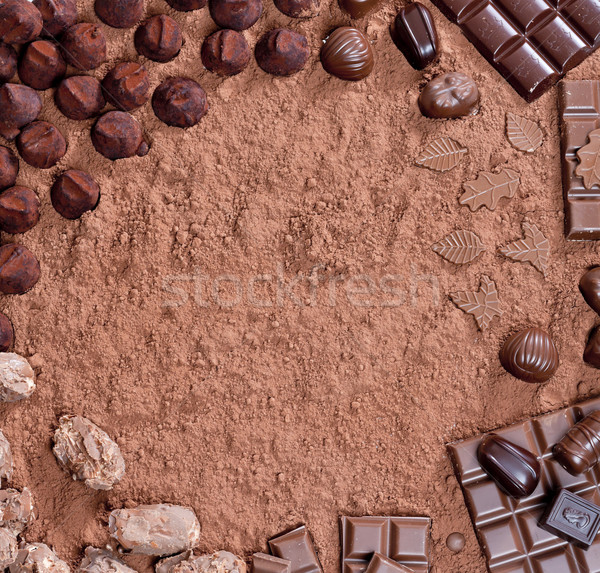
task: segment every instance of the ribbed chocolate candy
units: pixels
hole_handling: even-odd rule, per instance
[[[424,68],[437,58],[438,38],[433,19],[428,9],[417,1],[402,8],[396,17],[391,30],[393,39],[396,45],[402,52],[411,66],[415,69],[420,70]]]
[[[535,327],[522,330],[510,336],[504,344],[500,352],[500,360],[503,366],[509,373],[523,381],[533,383],[541,383],[550,379],[556,371],[559,365],[559,355],[552,339],[545,331]]]
[[[371,73],[374,65],[374,55],[369,41],[358,29],[351,27],[341,27],[334,30],[326,40],[321,50],[321,61],[324,69],[329,73],[343,80],[356,81],[363,79]]]
[[[578,475],[589,470],[600,461],[600,410],[597,410],[586,417],[570,429],[566,435],[554,446],[553,451],[554,457],[561,466],[568,472],[573,475]]]
[[[596,267],[589,270],[582,275],[579,285],[580,291],[588,305],[600,315],[600,267]]]

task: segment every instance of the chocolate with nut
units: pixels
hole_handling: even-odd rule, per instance
[[[35,192],[27,187],[21,186],[14,186],[0,193],[0,230],[8,233],[15,234],[23,233],[31,229],[38,223],[40,215],[40,202]]]
[[[74,120],[84,120],[98,115],[106,105],[105,97],[100,82],[95,78],[91,76],[72,76],[63,80],[55,92],[55,101],[56,105],[63,115]]]
[[[247,42],[242,33],[232,30],[218,30],[206,38],[201,49],[201,56],[204,66],[210,71],[222,76],[232,76],[238,74],[246,68],[250,60],[251,53]]]
[[[132,157],[136,155],[143,156],[149,152],[149,146],[145,141],[139,124],[129,113],[118,111],[111,111],[100,117],[92,129],[92,142],[96,150],[107,158],[113,160]]]
[[[0,86],[0,135],[9,140],[15,139],[19,133],[21,128],[37,119],[42,107],[42,101],[38,93],[30,87],[18,84],[8,83]]]
[[[37,90],[45,90],[55,85],[59,80],[63,78],[66,72],[66,64],[57,45],[55,43],[45,40],[36,40],[28,45],[24,50],[21,55],[18,66],[19,77],[23,83]]]
[[[199,84],[188,78],[177,77],[167,79],[157,87],[152,98],[152,106],[156,116],[167,125],[176,127],[185,128],[195,126],[207,112],[209,108],[205,92]]]
[[[63,134],[52,124],[45,121],[36,121],[22,129],[17,139],[16,144],[20,155],[28,164],[34,167],[42,169],[48,169],[52,167],[65,155],[67,147]]]
[[[172,18],[164,14],[160,14],[150,18],[140,25],[136,31],[134,38],[134,43],[138,53],[154,61],[164,63],[170,61],[178,55],[181,49],[183,41],[183,37],[178,23]]]

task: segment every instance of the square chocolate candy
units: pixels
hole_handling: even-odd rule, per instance
[[[322,573],[322,568],[320,564],[311,538],[305,526],[301,526],[296,529],[278,536],[268,541],[272,553],[281,559],[287,560],[291,562],[291,573]]]

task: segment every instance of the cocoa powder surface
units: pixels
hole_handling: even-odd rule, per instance
[[[22,162],[18,184],[31,186],[41,197],[41,222],[31,232],[2,241],[20,240],[40,258],[43,276],[31,293],[2,298],[2,308],[15,325],[15,351],[31,358],[39,386],[30,400],[0,407],[0,423],[13,448],[16,467],[11,486],[32,488],[39,517],[25,534],[28,540],[46,542],[74,566],[86,545],[106,545],[108,511],[144,503],[170,502],[194,507],[202,525],[201,551],[226,549],[245,556],[267,549],[267,538],[306,522],[326,573],[339,570],[338,516],[346,514],[428,515],[432,516],[432,571],[439,573],[484,573],[485,564],[444,444],[599,394],[598,372],[581,361],[587,335],[598,318],[579,295],[577,283],[585,267],[600,262],[596,242],[570,243],[564,240],[556,87],[533,104],[526,104],[447,20],[430,5],[440,36],[441,59],[422,73],[412,69],[390,39],[388,27],[402,3],[385,1],[379,10],[354,24],[371,40],[376,57],[374,72],[364,81],[350,84],[327,75],[317,59],[322,40],[333,27],[351,23],[335,2],[323,2],[318,18],[295,21],[278,12],[269,0],[257,25],[243,33],[252,47],[266,30],[285,25],[306,35],[313,53],[305,70],[290,78],[270,78],[254,62],[240,75],[224,80],[204,70],[199,56],[202,40],[216,29],[206,9],[188,13],[175,12],[162,0],[147,2],[147,16],[166,12],[181,24],[186,42],[178,58],[163,65],[136,56],[132,30],[116,30],[100,24],[107,37],[109,62],[91,73],[100,79],[119,61],[144,61],[154,87],[171,75],[185,75],[199,82],[208,94],[210,111],[197,127],[184,131],[158,122],[149,104],[134,112],[152,147],[147,157],[112,162],[95,153],[89,137],[92,121],[72,122],[55,110],[51,91],[45,92],[42,119],[55,123],[67,138],[68,152],[56,168],[40,172]],[[51,452],[51,438],[59,416],[66,413],[88,416],[120,444],[127,466],[126,478],[109,493],[90,490],[60,470]],[[555,377],[544,386],[527,384],[508,376],[499,363],[498,350],[510,332],[536,325],[553,334],[562,362]],[[416,98],[428,79],[450,70],[471,74],[481,90],[481,112],[463,120],[430,120],[421,116]],[[76,222],[63,219],[52,209],[49,190],[56,176],[67,168],[87,170],[102,187],[99,206]],[[521,190],[495,210],[472,213],[458,203],[463,182],[502,165],[520,172]],[[504,315],[483,332],[448,299],[449,292],[478,289],[483,273],[496,281]],[[521,222],[535,223],[551,242],[548,276],[498,255],[497,248],[522,237]],[[475,231],[489,249],[474,262],[461,267],[445,262],[430,247],[456,228]],[[438,174],[416,166],[415,157],[430,141],[448,135],[470,150],[457,168]],[[530,156],[512,149],[503,132],[507,110],[540,122],[544,135],[543,146]],[[570,79],[599,77],[599,53],[568,74]],[[453,555],[444,544],[453,530],[466,535],[466,549]],[[88,0],[79,3],[81,21],[99,22]],[[147,572],[152,563],[144,558],[127,558],[130,565]],[[374,292],[359,294],[366,276],[375,283]]]

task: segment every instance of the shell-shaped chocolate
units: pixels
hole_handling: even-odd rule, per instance
[[[555,345],[549,334],[538,328],[533,327],[522,330],[510,336],[505,342],[500,352],[500,360],[503,366],[509,373],[523,381],[533,383],[542,383],[550,379],[555,373],[559,365],[559,356]]]
[[[321,51],[321,61],[324,69],[329,73],[343,80],[356,81],[363,79],[370,74],[374,66],[374,56],[372,48],[367,38],[358,29],[351,27],[341,27],[334,30],[325,41]]]

